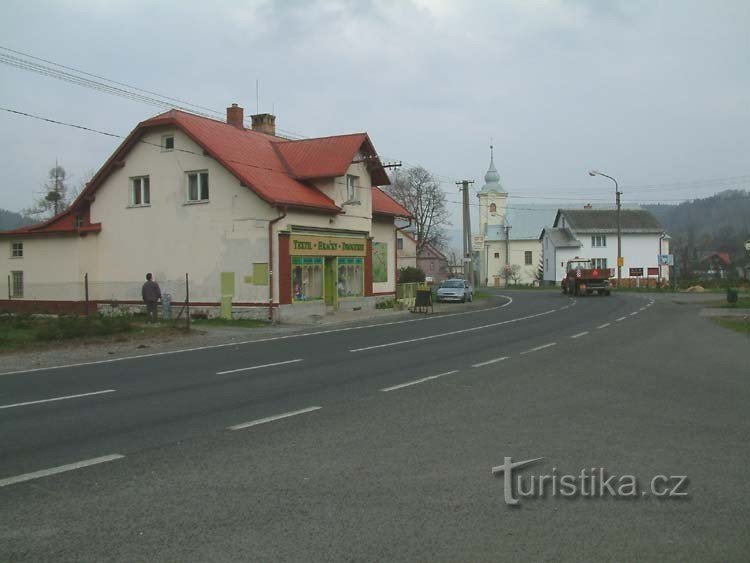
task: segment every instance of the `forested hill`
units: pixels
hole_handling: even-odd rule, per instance
[[[643,207],[652,212],[664,227],[668,234],[672,236],[676,247],[688,249],[693,252],[708,251],[729,252],[734,259],[745,253],[744,242],[750,238],[750,192],[743,190],[726,190],[708,198],[692,200],[676,205],[644,205]]]
[[[34,222],[34,220],[19,213],[6,210],[0,208],[0,231],[14,229],[24,225],[30,224]]]

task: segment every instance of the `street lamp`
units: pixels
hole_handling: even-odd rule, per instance
[[[621,193],[619,189],[618,183],[615,178],[601,172],[594,170],[589,171],[589,176],[602,176],[611,180],[615,183],[616,195],[616,207],[617,211],[616,215],[617,219],[617,276],[618,282],[617,287],[621,288],[621,268],[622,264],[621,239],[621,201],[620,199]]]

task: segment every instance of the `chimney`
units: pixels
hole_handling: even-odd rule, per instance
[[[275,122],[276,116],[266,113],[263,113],[251,116],[252,122],[252,130],[274,136],[276,131],[275,126]]]
[[[244,129],[244,112],[243,108],[238,106],[238,104],[234,103],[227,110],[227,116],[226,120],[228,124],[241,129]]]

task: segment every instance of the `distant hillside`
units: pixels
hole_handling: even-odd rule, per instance
[[[743,190],[727,190],[707,198],[694,200],[675,205],[645,205],[642,206],[652,212],[662,224],[669,235],[673,236],[673,247],[687,259],[694,260],[704,251],[713,251],[728,252],[733,260],[743,258],[745,254],[744,241],[750,239],[750,192]]]
[[[6,210],[0,208],[0,231],[5,230],[10,230],[36,222],[32,219],[19,213]]]

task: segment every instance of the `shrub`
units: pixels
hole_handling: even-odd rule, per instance
[[[398,276],[398,283],[408,283],[425,282],[425,274],[423,270],[419,268],[411,267],[404,267],[399,269]]]

